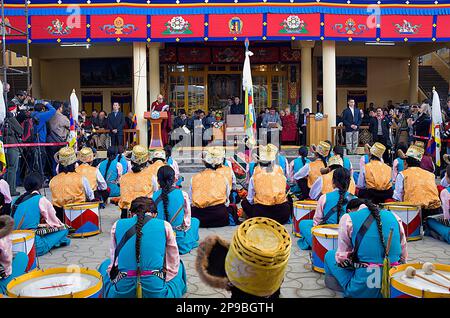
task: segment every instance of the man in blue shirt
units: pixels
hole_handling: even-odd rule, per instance
[[[47,138],[47,122],[56,114],[56,109],[48,102],[39,100],[35,102],[34,111],[30,114],[34,121],[34,136],[33,140],[36,142],[45,143]]]

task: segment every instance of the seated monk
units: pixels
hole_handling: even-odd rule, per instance
[[[266,217],[271,218],[282,224],[287,223],[291,215],[292,205],[288,200],[286,193],[287,181],[280,166],[275,163],[277,149],[268,144],[267,146],[259,146],[259,156],[257,156],[258,164],[255,169],[253,176],[250,179],[247,197],[242,200],[242,207],[247,217]]]

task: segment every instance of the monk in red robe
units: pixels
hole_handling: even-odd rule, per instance
[[[295,143],[297,139],[297,130],[295,116],[291,113],[289,108],[285,108],[285,115],[281,116],[282,126],[283,128],[281,132],[281,140],[282,144],[289,143]]]
[[[161,127],[161,133],[162,141],[163,145],[164,145],[168,144],[169,140],[169,133],[171,130],[171,115],[169,111],[169,107],[166,104],[162,95],[161,94],[157,96],[157,100],[152,103],[150,111],[152,112],[155,111],[166,111],[168,115],[167,119],[162,120]]]

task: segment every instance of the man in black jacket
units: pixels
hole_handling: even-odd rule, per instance
[[[349,154],[354,154],[358,145],[359,131],[359,127],[361,124],[362,118],[359,109],[356,107],[354,99],[348,99],[348,107],[344,110],[343,115],[343,123],[345,128],[346,136],[345,134],[346,146],[347,150]]]
[[[383,114],[383,110],[379,106],[376,111],[376,116],[371,118],[369,126],[369,130],[372,135],[372,139],[374,143],[378,142],[384,145],[387,150],[391,147],[391,143],[389,137],[389,125],[390,127],[389,121]],[[389,151],[385,151],[383,155],[383,159],[385,163],[389,163]]]
[[[299,133],[299,137],[300,145],[306,145],[307,139],[306,140],[307,126],[307,122],[310,112],[309,108],[305,108],[303,114],[300,114],[298,118],[297,129],[298,127]]]
[[[17,105],[11,101],[8,105],[8,110],[4,123],[3,128],[4,144],[17,144],[21,142],[21,137],[23,133],[23,128],[19,123],[16,118],[17,112]],[[21,194],[16,191],[16,178],[19,162],[19,156],[20,152],[18,147],[12,147],[10,148],[6,148],[6,157],[7,165],[6,180],[8,183],[10,188],[11,196],[17,196]]]
[[[123,113],[118,110],[120,110],[120,106],[118,102],[114,102],[113,105],[113,112],[108,115],[107,120],[107,124],[108,128],[110,131],[111,142],[111,146],[116,146],[123,145],[123,130],[125,123],[125,119]]]

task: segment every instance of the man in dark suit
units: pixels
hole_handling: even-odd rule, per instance
[[[125,119],[123,113],[118,110],[120,110],[120,106],[118,102],[114,102],[113,105],[113,112],[110,113],[107,118],[107,124],[108,128],[110,131],[111,142],[111,146],[116,146],[123,145],[123,130],[125,123]]]
[[[298,119],[297,128],[299,129],[299,133],[300,139],[299,137],[300,145],[306,145],[307,139],[306,140],[307,124],[308,117],[310,113],[310,112],[309,108],[305,108],[303,114],[300,114]]]
[[[391,143],[389,137],[389,125],[390,127],[389,119],[384,116],[382,108],[378,107],[376,110],[376,116],[370,118],[369,130],[372,135],[373,142],[378,142],[384,145],[386,148],[388,150],[391,148]],[[385,151],[383,157],[384,162],[389,164],[389,152],[390,151]]]
[[[240,103],[240,98],[238,97],[234,97],[234,102],[230,107],[230,114],[240,114],[244,115],[245,113],[245,109],[244,105]]]
[[[360,110],[356,107],[354,99],[348,99],[348,107],[344,110],[343,115],[343,122],[345,129],[346,134],[345,135],[346,143],[346,147],[349,154],[354,154],[358,146],[359,131],[359,127],[361,124],[362,119],[361,117]]]

